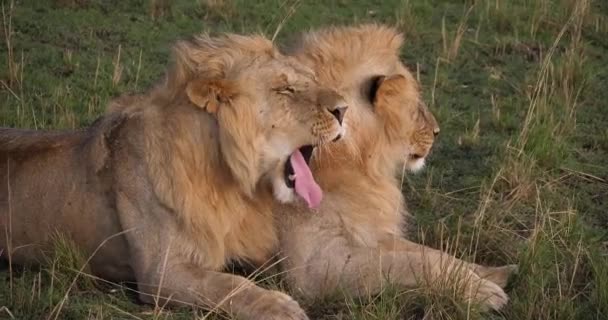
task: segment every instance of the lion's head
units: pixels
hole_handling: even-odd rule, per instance
[[[347,107],[342,97],[334,91],[319,86],[312,71],[293,58],[280,54],[270,41],[260,36],[228,35],[217,37],[202,35],[188,41],[179,42],[174,49],[175,67],[169,72],[164,90],[165,98],[173,100],[183,98],[192,106],[206,113],[210,122],[215,129],[211,132],[202,132],[216,137],[208,140],[218,146],[218,157],[225,165],[246,194],[251,196],[262,180],[271,184],[276,198],[284,202],[291,201],[295,192],[311,206],[317,206],[321,198],[321,191],[307,166],[315,146],[340,139],[344,134],[342,123]]]
[[[387,76],[381,76],[372,80],[373,82],[370,99],[373,104],[375,113],[384,125],[384,131],[388,144],[392,147],[388,150],[396,152],[391,158],[404,160],[405,167],[414,172],[419,170],[424,166],[425,160],[433,145],[435,136],[439,133],[439,127],[437,121],[424,103],[409,91],[415,90],[415,82],[402,74]]]
[[[353,27],[332,27],[307,33],[303,35],[289,53],[314,70],[320,82],[340,92],[347,100],[350,108],[344,119],[344,125],[349,128],[349,135],[337,144],[322,148],[323,154],[319,155],[318,167],[330,167],[355,158],[369,169],[377,169],[381,175],[393,170],[401,164],[412,171],[418,171],[422,167],[439,130],[436,120],[421,99],[418,83],[398,57],[403,41],[402,35],[392,28],[376,25],[363,25]]]

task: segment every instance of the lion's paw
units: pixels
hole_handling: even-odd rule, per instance
[[[254,302],[249,314],[247,315],[246,319],[257,320],[307,320],[309,319],[304,311],[295,300],[288,295],[278,291],[267,291],[261,298]]]
[[[509,299],[507,294],[505,292],[500,286],[493,282],[485,279],[479,279],[479,283],[478,281],[477,284],[473,284],[470,288],[471,292],[471,296],[474,301],[481,304],[481,306],[485,309],[499,310],[506,305]]]

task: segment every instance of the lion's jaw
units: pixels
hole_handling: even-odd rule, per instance
[[[422,158],[418,158],[414,159],[410,158],[406,160],[406,167],[410,172],[415,173],[420,171],[424,168],[425,164],[425,161],[426,157]]]
[[[268,144],[267,157],[274,165],[269,177],[271,182],[274,196],[280,203],[288,203],[293,202],[299,197],[311,208],[317,207],[320,203],[322,198],[322,191],[315,179],[310,167],[310,162],[316,151],[317,147],[339,140],[347,134],[342,120],[344,116],[336,117],[336,110],[343,108],[342,113],[345,109],[345,104],[341,96],[332,91],[326,91],[320,95],[317,105],[319,110],[313,116],[312,114],[299,119],[305,123],[310,124],[310,131],[300,131],[295,127],[285,127],[282,133],[273,135]],[[333,98],[326,99],[328,95]],[[327,115],[331,114],[331,120]]]
[[[232,131],[231,136],[235,148],[242,151],[229,152],[247,155],[228,165],[236,172],[239,167],[248,166],[242,162],[257,163],[254,167],[250,167],[249,172],[254,172],[254,176],[249,176],[249,181],[255,181],[255,185],[265,181],[270,182],[275,198],[281,202],[293,202],[297,195],[311,207],[318,206],[322,198],[322,191],[316,182],[308,165],[315,147],[340,139],[345,133],[342,121],[347,107],[342,97],[334,91],[320,87],[312,77],[296,69],[281,65],[279,77],[273,73],[259,72],[247,79],[257,79],[255,83],[241,83],[240,88],[250,88],[256,91],[255,96],[252,90],[245,89],[249,94],[243,93],[242,97],[233,99],[234,109],[233,114],[248,113],[243,109],[248,108],[256,122],[248,122],[258,136],[253,139],[247,138],[243,141],[236,141],[243,136],[242,127],[247,127],[247,120],[239,119],[229,114],[221,127],[235,127],[224,131]],[[273,63],[265,70],[271,70],[277,63]],[[226,157],[230,162],[238,157]],[[247,153],[247,149],[256,151]],[[259,93],[266,93],[261,98]]]
[[[316,206],[320,200],[320,191],[310,173],[306,159],[298,149],[307,146],[317,146],[340,138],[345,133],[342,124],[347,105],[339,94],[320,85],[311,69],[292,58],[281,54],[268,39],[260,37],[247,37],[232,35],[221,38],[211,38],[203,34],[192,41],[179,43],[176,47],[176,68],[168,77],[169,92],[178,95],[184,86],[191,104],[207,112],[214,120],[219,140],[219,161],[230,170],[233,181],[247,197],[253,197],[262,184],[272,187],[278,200],[283,201],[293,200],[289,194],[294,192],[307,201],[310,206]],[[286,163],[293,168],[295,176],[285,172]],[[295,182],[289,193],[291,181]]]
[[[278,165],[273,173],[272,182],[274,196],[280,203],[288,203],[293,202],[298,194],[310,207],[313,208],[319,205],[322,198],[322,191],[318,184],[315,180],[309,165],[315,146],[311,145],[306,145],[287,155],[281,165]]]

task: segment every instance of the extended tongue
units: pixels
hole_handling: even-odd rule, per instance
[[[296,177],[295,182],[295,192],[307,202],[309,208],[315,208],[320,204],[322,197],[322,191],[321,189],[314,179],[310,170],[300,150],[296,150],[290,157],[290,161]]]

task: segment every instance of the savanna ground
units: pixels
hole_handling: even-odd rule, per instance
[[[0,50],[0,125],[33,128],[78,128],[91,123],[102,111],[110,98],[125,92],[145,89],[163,73],[172,41],[203,31],[263,32],[271,38],[281,26],[276,38],[281,44],[296,32],[317,26],[375,21],[395,24],[407,35],[403,58],[421,81],[426,101],[439,120],[442,130],[425,172],[405,177],[403,189],[416,222],[412,225],[412,237],[434,247],[441,247],[464,258],[491,265],[519,263],[520,271],[509,284],[510,303],[502,312],[484,313],[458,299],[458,285],[441,284],[404,292],[388,287],[383,294],[363,299],[341,298],[306,306],[313,319],[608,319],[608,113],[603,109],[608,99],[608,2],[600,0],[478,0],[474,1],[404,0],[347,1],[151,0],[108,1],[96,0],[2,0],[2,46]],[[115,287],[92,280],[83,267],[83,260],[67,241],[59,241],[55,252],[40,270],[3,267],[0,276],[0,319],[203,319],[206,314],[187,308],[170,310],[139,305],[130,287]],[[280,284],[280,280],[270,280],[265,285]]]

